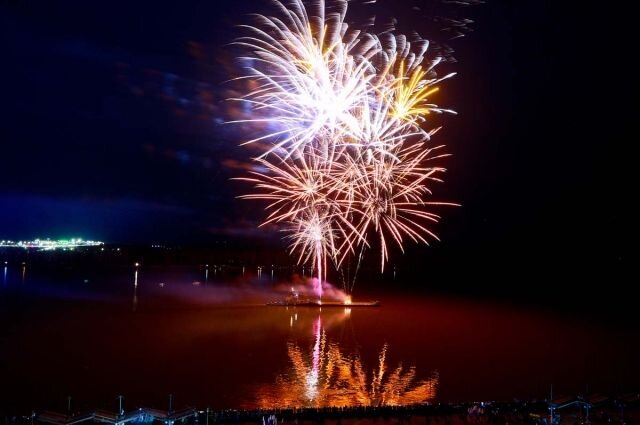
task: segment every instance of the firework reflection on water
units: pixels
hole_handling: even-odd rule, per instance
[[[435,398],[439,379],[438,373],[434,372],[425,379],[418,379],[416,367],[405,367],[401,364],[390,370],[387,357],[389,346],[384,344],[379,354],[377,367],[368,372],[359,354],[347,353],[337,341],[329,340],[322,322],[323,318],[319,314],[312,324],[312,341],[308,352],[302,345],[292,342],[287,342],[288,369],[277,377],[274,383],[261,385],[257,390],[255,404],[260,408],[309,407],[402,406],[430,402]],[[351,309],[344,309],[344,319],[348,319]],[[295,320],[292,314],[291,323]]]

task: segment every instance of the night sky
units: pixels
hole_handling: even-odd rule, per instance
[[[270,10],[268,1],[211,0],[175,2],[88,1],[4,2],[0,6],[2,104],[0,114],[0,238],[80,236],[121,243],[205,244],[228,238],[276,237],[254,229],[260,217],[258,205],[235,199],[246,187],[229,181],[249,153],[238,145],[243,138],[238,129],[223,123],[228,114],[225,80],[233,76],[233,48],[227,45],[239,34],[235,24],[252,22],[247,13]],[[436,136],[453,155],[444,162],[449,171],[435,193],[438,198],[461,203],[462,207],[440,211],[445,219],[436,229],[444,241],[429,248],[412,246],[400,263],[430,257],[435,269],[478,273],[507,282],[514,276],[550,280],[569,278],[577,288],[584,277],[603,276],[622,285],[632,264],[630,206],[636,192],[631,190],[630,156],[624,150],[633,142],[627,130],[633,81],[626,57],[633,54],[627,12],[605,10],[605,3],[567,5],[552,0],[507,2],[488,0],[483,4],[450,11],[475,21],[466,37],[450,41],[457,61],[442,68],[459,74],[442,86],[443,102],[460,115],[442,118],[443,131]],[[386,10],[427,37],[447,41],[440,27],[411,6],[436,2],[378,0],[380,11]]]

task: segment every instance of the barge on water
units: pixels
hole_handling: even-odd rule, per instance
[[[297,290],[293,287],[291,287],[291,292],[284,299],[267,303],[266,306],[283,307],[341,307],[345,308],[358,307],[375,307],[380,306],[380,301],[352,301],[351,296],[346,296],[344,300],[340,301],[334,300],[324,300],[305,297],[301,297]]]
[[[353,301],[349,303],[338,301],[305,301],[291,302],[286,300],[284,301],[280,301],[270,302],[266,304],[266,306],[279,307],[341,307],[345,308],[360,307],[376,307],[380,306],[380,301]]]

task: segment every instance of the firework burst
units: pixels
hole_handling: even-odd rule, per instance
[[[276,16],[257,15],[257,25],[244,27],[249,33],[236,41],[249,53],[240,59],[246,64],[247,73],[238,79],[252,82],[244,95],[235,99],[249,106],[253,117],[236,122],[255,123],[262,132],[243,144],[255,144],[261,150],[255,159],[258,170],[241,179],[252,184],[256,192],[242,197],[268,201],[266,223],[281,224],[299,261],[313,263],[320,281],[326,276],[328,258],[337,268],[352,255],[360,259],[373,238],[379,241],[382,271],[389,254],[388,241],[392,241],[402,250],[406,240],[425,243],[438,237],[428,226],[438,221],[440,217],[427,209],[434,205],[454,205],[449,203],[428,201],[431,194],[428,184],[440,181],[444,169],[436,164],[443,146],[432,146],[431,139],[439,128],[430,128],[429,114],[453,111],[439,107],[432,99],[439,94],[439,84],[454,74],[438,77],[435,70],[440,58],[426,59],[429,41],[419,39],[412,43],[403,35],[369,33],[365,30],[351,28],[346,24],[347,0],[339,0],[304,3],[300,0],[276,1]]]

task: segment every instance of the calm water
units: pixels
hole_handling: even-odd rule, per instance
[[[381,308],[289,308],[265,307],[260,304],[287,290],[289,283],[265,273],[261,279],[223,276],[215,270],[149,270],[114,272],[71,272],[55,277],[16,265],[0,272],[0,412],[29,412],[32,408],[65,410],[67,394],[76,409],[103,407],[115,410],[117,394],[125,395],[125,408],[141,406],[166,407],[168,394],[174,394],[176,407],[251,408],[284,404],[302,406],[409,403],[419,401],[478,400],[545,397],[552,382],[556,394],[574,394],[586,391],[614,392],[638,389],[640,349],[635,328],[629,324],[599,325],[592,321],[496,303],[453,300],[436,297],[393,295],[390,291],[376,294],[357,293],[360,298],[381,299]]]

